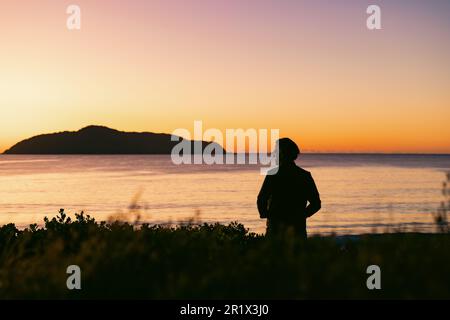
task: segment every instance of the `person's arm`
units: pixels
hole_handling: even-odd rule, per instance
[[[309,203],[306,209],[306,215],[308,218],[312,216],[316,213],[321,209],[321,202],[319,193],[316,185],[314,180],[311,175],[310,173],[308,179],[309,194],[308,201]]]
[[[267,218],[268,214],[268,204],[271,194],[272,190],[271,189],[271,180],[270,175],[267,175],[264,181],[260,191],[257,198],[257,206],[260,216],[261,219]]]

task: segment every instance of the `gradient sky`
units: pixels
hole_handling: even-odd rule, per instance
[[[193,129],[193,120],[203,120],[205,128],[279,128],[282,136],[291,136],[305,151],[450,153],[450,0],[417,1],[413,0],[372,1],[226,0],[153,0],[71,0],[3,0],[0,9],[0,152],[20,140],[36,134],[66,130],[77,130],[89,124],[106,125],[120,130],[170,132],[177,128]],[[66,30],[66,6],[77,3],[82,9],[82,31]],[[378,4],[382,9],[382,31],[369,31],[366,27],[366,9],[369,4]]]

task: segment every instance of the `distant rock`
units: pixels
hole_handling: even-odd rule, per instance
[[[136,132],[123,132],[102,126],[89,126],[75,132],[68,131],[56,133],[39,135],[22,141],[16,144],[12,147],[4,152],[6,154],[103,154],[170,154],[173,147],[179,143],[178,141],[171,141],[171,134],[165,134],[145,132],[140,133]],[[213,142],[208,142],[202,141],[202,149]]]

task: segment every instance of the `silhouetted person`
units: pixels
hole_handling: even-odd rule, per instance
[[[277,140],[278,160],[279,166],[274,170],[278,169],[275,174],[268,174],[265,179],[257,200],[258,210],[261,218],[267,218],[267,235],[278,234],[289,228],[293,228],[296,234],[306,239],[306,219],[310,217],[320,210],[321,204],[319,193],[310,172],[299,167],[294,163],[300,152],[298,146],[291,140],[287,138]]]

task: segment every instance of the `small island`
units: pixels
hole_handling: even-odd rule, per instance
[[[172,148],[180,142],[171,140],[172,135],[164,133],[138,132],[123,132],[103,126],[95,126],[91,125],[78,131],[67,131],[55,133],[39,135],[22,141],[16,144],[4,152],[4,154],[26,154],[41,155],[56,154],[60,155],[75,154],[91,154],[98,155],[105,154],[109,155],[114,154],[171,154]],[[213,142],[202,141],[202,151],[207,146]],[[191,141],[192,145],[195,142]]]

